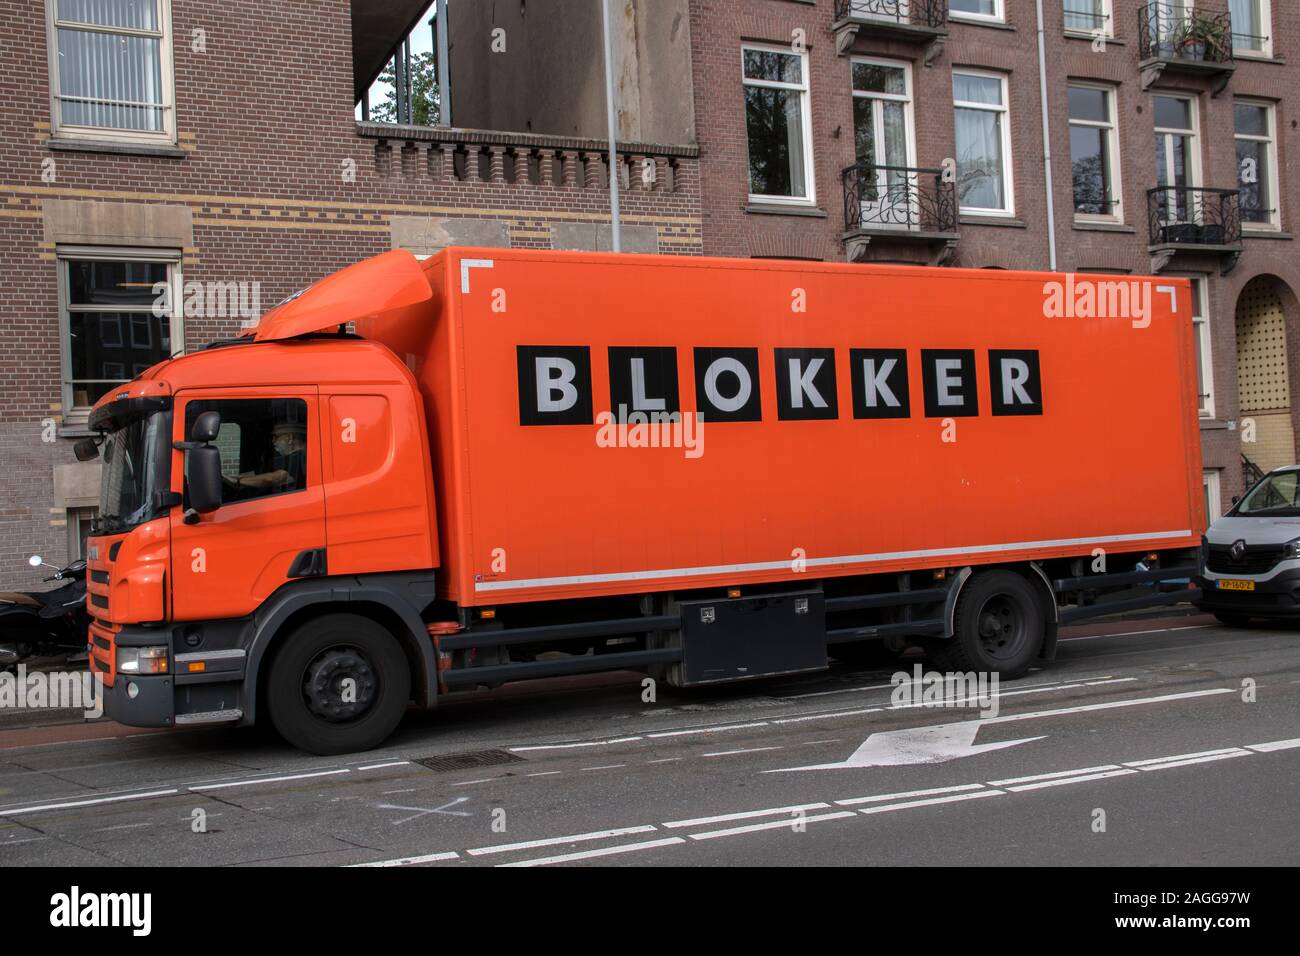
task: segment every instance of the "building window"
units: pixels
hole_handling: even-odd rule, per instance
[[[1206,526],[1221,517],[1221,501],[1220,476],[1218,470],[1204,470],[1203,475],[1203,488],[1205,509]]]
[[[1157,185],[1166,189],[1158,195],[1158,210],[1161,224],[1181,224],[1193,222],[1197,213],[1197,196],[1194,190],[1199,184],[1199,150],[1196,133],[1195,101],[1191,98],[1170,96],[1153,96],[1157,173]]]
[[[950,15],[958,19],[967,18],[974,20],[985,20],[1004,21],[1004,0],[950,0]]]
[[[108,391],[183,349],[180,307],[179,254],[170,255],[156,251],[100,250],[92,248],[61,248],[59,265],[65,420],[72,424],[82,423],[90,407]]]
[[[172,141],[174,136],[170,20],[170,0],[47,0],[50,51],[53,129],[56,135],[125,140]]]
[[[788,47],[745,45],[742,51],[749,170],[750,198],[755,201],[811,204],[815,198],[811,158],[811,135],[807,57],[805,53],[792,53]]]
[[[97,507],[76,507],[66,509],[69,563],[86,557],[86,541],[92,530],[92,526],[98,511]]]
[[[957,189],[961,212],[1010,216],[1013,212],[1007,85],[1005,76],[998,74],[966,72],[954,72],[953,79],[957,161]]]
[[[1113,36],[1112,0],[1064,0],[1064,28],[1067,32],[1106,36]]]
[[[1071,166],[1075,214],[1077,218],[1122,220],[1118,139],[1115,126],[1114,90],[1106,87],[1087,85],[1070,85],[1068,91]]]
[[[906,226],[918,221],[918,189],[913,132],[910,64],[856,57],[852,63],[855,161],[862,169],[861,175],[868,178],[861,183],[861,222]]]
[[[1212,419],[1215,414],[1212,354],[1209,319],[1206,298],[1206,282],[1204,278],[1194,277],[1191,280],[1191,303],[1197,378],[1198,410],[1201,417]]]
[[[1234,132],[1237,160],[1237,175],[1240,198],[1241,219],[1243,224],[1275,228],[1279,225],[1278,194],[1274,107],[1270,104],[1237,100],[1234,104]]]
[[[1271,0],[1230,0],[1229,8],[1232,27],[1233,48],[1235,53],[1251,56],[1272,57],[1271,20]]]

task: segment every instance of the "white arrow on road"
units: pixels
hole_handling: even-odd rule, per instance
[[[1006,748],[1042,739],[1041,736],[981,745],[973,744],[979,728],[984,725],[1060,716],[1150,704],[1170,702],[1237,693],[1234,688],[1216,688],[1161,696],[1114,701],[921,727],[873,733],[846,761],[763,771],[765,773],[854,768],[945,762],[952,759]]]
[[[846,761],[765,771],[769,773],[811,770],[838,769],[945,762],[952,759],[1010,747],[1044,738],[1040,736],[979,745],[973,743],[983,721],[975,720],[933,726],[903,729],[872,734]]]

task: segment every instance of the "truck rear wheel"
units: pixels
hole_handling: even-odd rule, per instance
[[[1038,597],[1030,583],[1013,571],[995,570],[977,573],[963,588],[954,610],[954,637],[938,644],[935,650],[937,664],[946,670],[997,673],[1001,678],[1012,679],[1024,675],[1040,651],[1045,631],[1045,615]]]
[[[265,707],[276,730],[288,743],[314,754],[327,755],[369,750],[384,741],[400,722],[409,701],[411,676],[406,656],[391,633],[372,620],[356,614],[333,614],[308,621],[289,635],[271,662]]]

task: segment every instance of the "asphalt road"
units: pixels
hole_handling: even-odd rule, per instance
[[[838,667],[821,675],[643,701],[640,679],[626,674],[516,685],[407,719],[389,747],[350,758],[321,758],[297,753],[257,730],[147,733],[110,725],[52,735],[45,743],[0,731],[0,864],[7,865],[653,865],[1145,865],[1296,864],[1300,857],[1300,630],[1238,629],[1184,623],[1140,633],[1078,632],[1062,643],[1058,662],[1000,687],[995,712],[974,706],[900,706],[890,700],[889,671]]]

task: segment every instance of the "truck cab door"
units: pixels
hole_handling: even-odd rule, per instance
[[[324,573],[326,538],[318,391],[309,387],[183,390],[175,397],[174,440],[187,440],[195,419],[203,412],[217,411],[222,421],[215,445],[221,453],[223,492],[221,508],[204,516],[191,515],[184,477],[184,452],[175,451],[172,490],[182,495],[182,503],[171,510],[173,620],[237,618],[252,613],[272,592],[293,578]]]

